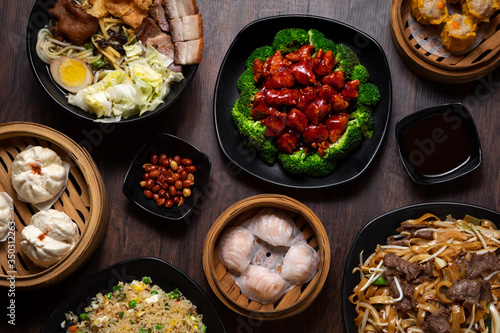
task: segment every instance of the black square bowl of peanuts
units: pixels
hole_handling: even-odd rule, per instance
[[[152,136],[142,147],[135,156],[127,172],[123,185],[123,192],[127,198],[143,209],[156,216],[169,220],[177,220],[188,219],[189,215],[196,211],[200,212],[204,188],[208,181],[211,167],[211,161],[207,155],[189,143],[175,136],[165,133],[159,133]]]

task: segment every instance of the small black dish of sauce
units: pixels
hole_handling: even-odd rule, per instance
[[[439,183],[451,180],[464,175],[476,169],[481,163],[481,151],[478,133],[471,115],[464,105],[459,103],[451,103],[432,107],[417,111],[399,120],[396,126],[396,137],[399,153],[403,163],[412,180],[419,184],[426,185]]]

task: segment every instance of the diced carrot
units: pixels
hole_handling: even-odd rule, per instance
[[[455,30],[458,30],[460,26],[457,22],[453,22],[452,24],[452,28]]]
[[[68,329],[70,333],[77,333],[78,331],[78,327],[77,325],[73,325],[68,328]]]
[[[445,1],[441,1],[438,5],[438,9],[442,10],[442,9],[446,8],[445,7],[446,2]]]

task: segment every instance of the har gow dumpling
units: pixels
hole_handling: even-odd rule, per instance
[[[319,256],[317,252],[310,246],[306,243],[299,243],[291,246],[285,255],[283,260],[281,274],[282,277],[291,284],[298,285],[308,282],[312,279],[318,270]]]
[[[17,155],[12,164],[11,170],[12,184],[20,199],[26,202],[34,204],[45,202],[55,198],[65,187],[67,183],[67,173],[60,157],[52,150],[48,148],[37,146],[32,146]]]
[[[231,272],[235,274],[240,274],[246,269],[252,259],[253,250],[256,243],[254,235],[247,229],[241,226],[237,226],[229,229],[223,234],[219,243],[219,258],[222,264]]]
[[[262,210],[244,224],[253,234],[262,240],[274,246],[290,246],[297,234],[298,230],[292,217],[285,212],[277,209],[267,208]]]
[[[250,299],[263,304],[269,304],[274,302],[281,298],[286,292],[290,284],[282,278],[278,273],[272,272],[267,267],[253,265],[249,265],[247,269],[236,282],[243,294]]]

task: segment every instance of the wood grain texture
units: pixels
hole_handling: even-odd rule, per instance
[[[197,1],[204,20],[205,47],[202,61],[191,86],[169,111],[138,125],[120,127],[113,125],[83,123],[62,111],[36,82],[27,59],[26,44],[26,28],[33,0],[1,1],[0,14],[3,20],[0,74],[0,122],[27,121],[44,124],[63,132],[88,150],[100,171],[109,196],[110,208],[109,224],[102,244],[86,264],[56,287],[34,292],[16,292],[16,327],[7,323],[6,308],[10,299],[5,289],[0,289],[0,332],[38,333],[45,320],[60,302],[74,287],[100,269],[120,261],[141,256],[156,256],[168,261],[188,274],[203,288],[220,312],[227,330],[232,333],[317,332],[343,332],[341,282],[350,246],[363,226],[377,216],[393,209],[416,203],[434,201],[459,201],[500,210],[500,148],[498,136],[500,125],[500,69],[481,79],[461,85],[448,85],[426,80],[411,71],[397,53],[390,34],[391,2],[386,0],[317,1],[289,0],[241,0]],[[262,182],[232,166],[220,150],[215,133],[213,111],[213,96],[217,75],[225,53],[238,31],[253,20],[273,15],[297,13],[323,16],[344,22],[369,34],[380,43],[387,55],[393,82],[392,112],[388,130],[380,151],[367,171],[355,181],[332,189],[306,190],[286,189]],[[306,204],[321,220],[329,237],[332,255],[331,267],[324,288],[318,297],[302,314],[280,321],[261,321],[237,315],[220,301],[211,290],[202,267],[202,256],[205,237],[217,217],[232,204],[247,197],[263,193],[285,194]],[[150,216],[131,204],[122,193],[122,184],[129,164],[148,136],[157,132],[167,132],[187,140],[210,156],[212,163],[210,183],[199,208],[186,223],[171,223]],[[394,131],[395,123],[404,116],[423,108],[449,102],[462,102],[468,107],[477,126],[483,150],[483,162],[479,169],[452,182],[427,187],[415,185],[406,173],[398,155]]]

